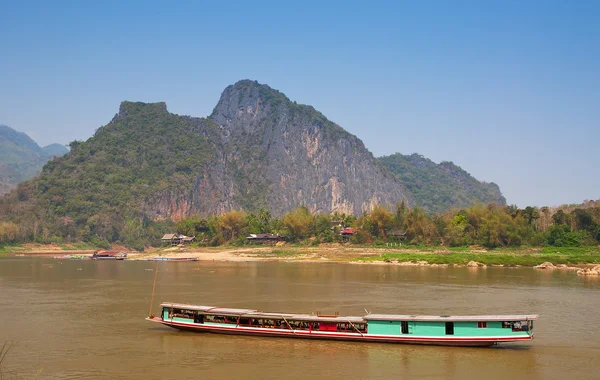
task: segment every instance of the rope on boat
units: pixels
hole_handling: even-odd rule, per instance
[[[154,278],[152,292],[150,304],[149,309],[149,317],[153,317],[152,309],[155,291],[155,288],[158,270],[158,261],[156,261],[155,273]]]
[[[360,337],[364,337],[364,336],[360,330],[348,319],[349,320],[347,320],[349,324],[350,322],[350,325],[362,336]]]

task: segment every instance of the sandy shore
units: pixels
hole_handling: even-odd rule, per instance
[[[326,248],[320,247],[316,248],[298,247],[286,249],[271,246],[267,247],[211,248],[176,248],[158,249],[142,253],[129,253],[128,258],[140,260],[145,260],[156,257],[169,258],[182,258],[187,257],[201,260],[216,261],[297,261],[320,262],[324,261],[343,262],[353,261],[359,257],[372,256],[377,256],[384,252],[388,252],[390,250],[362,248]]]
[[[114,246],[111,251],[123,251],[128,253],[128,260],[146,260],[158,257],[163,258],[196,258],[202,261],[244,262],[274,261],[297,262],[322,262],[347,263],[359,265],[373,265],[427,267],[460,267],[483,268],[488,266],[473,260],[467,263],[443,264],[429,263],[423,259],[429,255],[440,256],[453,255],[451,251],[442,249],[438,250],[424,250],[405,248],[385,247],[381,248],[348,246],[331,244],[327,246],[309,247],[281,246],[223,247],[183,247],[153,248],[144,252],[128,251],[126,247]],[[52,245],[48,246],[33,245],[24,247],[10,254],[19,255],[42,255],[59,257],[69,255],[90,255],[96,250],[77,250],[70,247]],[[459,254],[476,254],[507,255],[535,254],[542,250],[535,247],[514,252],[492,252],[479,248],[474,248]],[[597,266],[597,264],[583,264],[571,265],[544,263],[535,267],[544,270],[575,270]],[[377,259],[383,254],[389,253],[408,254],[416,254],[421,256],[419,260],[407,261]],[[519,265],[506,264],[504,265],[488,265],[492,267],[519,267]]]

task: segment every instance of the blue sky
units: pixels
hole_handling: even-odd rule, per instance
[[[600,1],[537,1],[293,2],[222,2],[106,1],[0,2],[0,122],[27,133],[42,145],[88,139],[98,127],[109,122],[122,100],[166,101],[170,112],[195,116],[208,116],[226,86],[246,77],[272,86],[300,103],[310,104],[359,138],[376,155],[417,152],[435,161],[451,160],[481,180],[497,182],[510,205],[556,205],[600,198],[600,22]]]

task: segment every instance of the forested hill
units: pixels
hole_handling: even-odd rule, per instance
[[[53,144],[46,147],[42,148],[26,134],[15,130],[5,125],[0,125],[0,194],[3,194],[14,188],[16,184],[32,177],[39,173],[46,162],[53,157],[65,154],[69,149],[59,144]]]
[[[486,203],[506,204],[506,200],[501,193],[498,185],[479,181],[460,167],[450,162],[444,162],[437,164],[419,154],[405,155],[398,153],[392,155],[380,157],[380,162],[400,179],[403,184],[408,188],[416,203],[430,213],[440,213],[452,208],[468,208],[477,202]]]
[[[179,220],[186,216],[198,214],[204,217],[241,209],[252,211],[263,207],[277,217],[302,204],[313,212],[334,212],[358,215],[380,204],[390,207],[403,199],[410,207],[415,203],[402,183],[379,163],[358,138],[334,123],[310,106],[296,104],[279,91],[253,81],[243,80],[226,88],[209,118],[197,118],[169,113],[165,103],[123,102],[114,118],[86,141],[71,143],[71,152],[46,164],[40,176],[20,185],[18,189],[0,200],[0,218],[17,224],[22,236],[52,236],[80,240],[133,241],[165,233],[158,224],[163,220]]]

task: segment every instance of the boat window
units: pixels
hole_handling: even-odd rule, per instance
[[[487,322],[478,322],[478,328],[487,328]]]
[[[409,330],[408,321],[401,321],[401,333],[404,334],[408,334],[409,332]]]
[[[530,327],[528,321],[510,321],[506,322],[502,322],[502,327],[505,328],[511,328],[513,332],[524,331],[529,331]]]
[[[207,322],[215,323],[232,324],[237,324],[237,317],[233,316],[213,315],[204,315],[204,321]]]
[[[362,323],[353,323],[347,322],[349,323],[338,323],[337,326],[337,331],[340,331],[352,333],[366,333],[366,324]]]
[[[196,313],[192,310],[182,309],[172,309],[172,314],[168,316],[171,318],[179,318],[194,319],[194,314]]]
[[[446,322],[445,325],[446,335],[454,335],[454,322]]]

